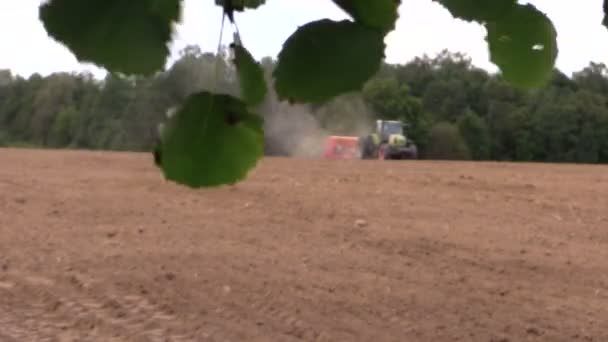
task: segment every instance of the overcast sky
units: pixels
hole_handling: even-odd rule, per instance
[[[489,61],[484,37],[485,31],[481,26],[453,19],[447,11],[431,0],[404,0],[400,10],[401,16],[396,30],[387,36],[387,61],[393,63],[403,63],[423,54],[433,55],[445,48],[468,54],[476,65],[492,71],[497,70]],[[35,72],[45,75],[57,71],[90,70],[101,78],[105,72],[90,65],[79,64],[69,51],[48,37],[38,19],[37,9],[42,0],[0,0],[0,40],[2,48],[0,55],[0,69],[10,69],[16,73],[26,77]],[[557,67],[568,74],[584,67],[591,61],[608,63],[608,31],[601,25],[602,15],[602,0],[582,0],[574,1],[552,0],[531,0],[520,3],[532,3],[551,17],[557,27],[560,52]],[[329,0],[267,0],[267,4],[254,11],[238,14],[237,21],[244,43],[251,50],[255,57],[276,56],[285,40],[298,26],[313,20],[324,18],[341,19],[347,16]],[[221,18],[221,11],[212,0],[184,0],[183,24],[178,27],[172,47],[173,55],[169,62],[173,61],[179,50],[189,44],[199,44],[204,51],[213,51],[217,48]],[[231,29],[228,25],[224,38],[226,43],[231,37]]]

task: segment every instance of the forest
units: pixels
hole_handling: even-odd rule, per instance
[[[256,112],[265,117],[266,155],[294,155],[310,153],[323,136],[329,134],[365,134],[370,132],[376,119],[400,119],[408,124],[407,135],[417,142],[422,159],[608,163],[608,68],[603,63],[591,63],[585,68],[569,76],[555,69],[551,81],[543,88],[525,91],[511,86],[498,75],[473,66],[469,57],[460,53],[445,51],[433,57],[425,56],[404,64],[385,64],[360,92],[344,94],[328,102],[303,105],[292,105],[277,100],[276,94],[271,91],[263,103],[256,107]],[[19,146],[130,151],[152,151],[156,140],[158,124],[163,121],[168,110],[182,102],[188,95],[200,90],[213,90],[237,96],[239,87],[229,48],[223,48],[219,54],[202,52],[197,46],[189,46],[180,52],[179,59],[166,70],[149,77],[131,77],[108,73],[105,79],[100,80],[87,73],[55,73],[45,77],[35,74],[27,78],[15,75],[9,70],[0,70],[0,146]],[[269,83],[276,61],[266,56],[261,61]]]

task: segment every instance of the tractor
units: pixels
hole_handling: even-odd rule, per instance
[[[359,146],[362,159],[380,159],[384,160],[393,159],[418,159],[417,145],[405,135],[404,131],[408,126],[403,124],[401,121],[376,120],[376,132],[359,138]]]

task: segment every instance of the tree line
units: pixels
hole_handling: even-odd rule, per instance
[[[257,111],[266,117],[266,153],[276,155],[288,154],[318,128],[329,134],[364,134],[373,130],[373,121],[377,119],[399,119],[409,124],[407,135],[417,142],[422,159],[445,159],[597,163],[608,163],[608,68],[602,63],[593,63],[570,77],[555,69],[552,79],[545,87],[532,91],[524,91],[509,85],[500,76],[475,67],[466,55],[445,51],[433,57],[421,57],[405,64],[385,64],[360,92],[342,95],[328,102],[294,106],[278,101],[272,90]],[[204,89],[239,95],[239,88],[229,49],[225,48],[218,54],[205,53],[195,46],[190,46],[181,51],[179,58],[171,67],[150,77],[131,77],[109,74],[102,80],[95,79],[90,73],[56,73],[45,77],[35,74],[27,78],[14,75],[10,70],[0,70],[0,145],[139,151],[152,151],[156,140],[158,123],[164,120],[167,110],[182,102],[189,94]],[[269,82],[276,61],[265,57],[261,62]]]

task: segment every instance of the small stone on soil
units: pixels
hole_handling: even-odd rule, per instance
[[[356,228],[363,228],[368,226],[368,222],[366,220],[362,219],[357,219],[354,224]]]

